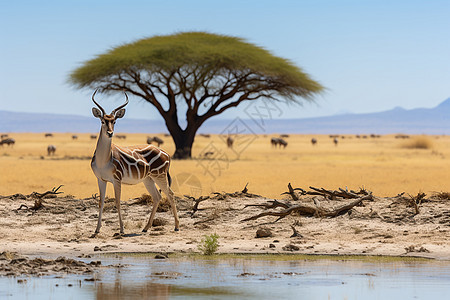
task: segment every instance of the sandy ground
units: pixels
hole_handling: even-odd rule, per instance
[[[361,204],[336,217],[304,216],[295,213],[278,220],[277,216],[266,216],[250,221],[241,221],[266,211],[280,211],[284,208],[267,209],[260,206],[245,206],[270,203],[273,199],[238,192],[214,195],[199,204],[199,210],[192,215],[193,199],[178,199],[177,204],[181,224],[180,231],[174,232],[174,217],[164,204],[157,214],[159,224],[146,233],[140,232],[148,220],[151,207],[144,199],[135,199],[121,202],[126,235],[118,236],[118,215],[112,199],[107,199],[101,231],[95,238],[91,237],[96,227],[98,212],[98,199],[77,199],[70,197],[44,198],[40,209],[34,210],[36,198],[17,195],[0,197],[0,219],[1,233],[0,252],[47,257],[81,257],[95,253],[118,252],[175,252],[184,253],[199,252],[198,246],[205,235],[215,233],[219,234],[219,253],[276,253],[382,255],[395,256],[419,256],[450,260],[450,199],[427,195],[418,206],[419,210],[417,215],[409,195],[390,198],[381,198],[374,196],[372,200],[363,200]],[[328,199],[322,196],[303,195],[295,202],[288,195],[279,201],[290,205],[319,206],[328,211],[354,201],[354,199]],[[262,228],[269,229],[271,237],[256,237],[257,230]],[[293,227],[300,235],[293,237]]]

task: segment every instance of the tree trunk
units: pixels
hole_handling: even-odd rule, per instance
[[[190,159],[192,155],[192,148],[194,141],[196,133],[200,125],[193,123],[188,122],[186,129],[182,130],[177,121],[171,119],[167,120],[166,118],[166,124],[175,144],[175,151],[171,158],[178,159]]]
[[[174,134],[172,132],[172,137],[175,143],[175,147],[176,147],[175,151],[172,157],[175,159],[190,159],[192,154],[192,146],[194,141],[195,135],[196,129],[193,133],[186,131],[181,131],[180,133]]]

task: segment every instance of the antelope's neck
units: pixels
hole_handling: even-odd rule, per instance
[[[98,167],[101,167],[107,164],[111,161],[112,151],[112,138],[108,138],[102,127],[99,136],[97,143],[96,149],[94,154],[95,162]]]

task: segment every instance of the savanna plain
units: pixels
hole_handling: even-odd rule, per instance
[[[197,136],[193,148],[193,160],[172,160],[170,173],[175,180],[179,175],[187,176],[192,175],[193,184],[179,184],[173,187],[180,195],[200,196],[223,191],[230,192],[240,190],[249,182],[248,188],[251,192],[271,198],[279,198],[281,193],[286,192],[289,181],[295,187],[307,188],[311,186],[331,189],[344,188],[354,189],[365,188],[380,196],[393,196],[403,192],[411,194],[450,191],[450,136],[412,136],[408,139],[399,139],[392,135],[387,135],[376,138],[350,135],[341,135],[337,147],[328,135],[292,135],[284,139],[289,143],[286,148],[273,148],[270,143],[270,138],[278,135],[249,135],[236,137],[233,149],[226,148],[226,136],[212,135],[211,137]],[[16,143],[13,147],[3,146],[0,150],[0,195],[19,193],[27,194],[36,191],[42,191],[61,184],[65,193],[81,198],[89,197],[98,192],[96,179],[90,168],[90,160],[96,147],[96,139],[91,139],[89,134],[77,134],[78,139],[72,140],[72,134],[53,133],[53,137],[45,138],[43,133],[20,133],[9,135],[15,138]],[[126,139],[113,138],[115,143],[121,146],[146,144],[147,134],[126,134]],[[136,198],[146,192],[144,185],[124,186],[122,199]],[[174,145],[170,137],[158,135],[165,142],[160,146],[171,155],[174,151]],[[54,156],[47,156],[47,148],[50,144],[55,145],[57,149]],[[113,197],[112,187],[108,186],[108,196]],[[311,140],[314,136],[318,141],[316,145],[312,145]],[[204,158],[205,152],[213,152],[213,154]]]
[[[413,136],[398,139],[395,135],[370,136],[340,135],[336,145],[328,135],[290,135],[284,138],[288,143],[286,148],[273,147],[269,140],[280,135],[235,135],[232,149],[227,147],[225,135],[197,135],[190,160],[172,160],[171,173],[180,219],[180,232],[173,232],[174,219],[170,211],[163,204],[157,214],[158,223],[147,233],[141,232],[148,219],[152,202],[143,184],[122,187],[122,209],[126,235],[118,236],[118,218],[114,203],[112,186],[108,183],[107,198],[101,233],[92,238],[98,215],[98,194],[97,181],[90,168],[90,161],[97,142],[88,134],[76,134],[78,139],[72,139],[73,133],[54,133],[52,137],[45,137],[43,133],[17,133],[9,135],[17,141],[14,146],[0,148],[0,185],[2,240],[2,251],[33,255],[89,255],[95,251],[118,252],[198,253],[198,247],[205,235],[215,234],[219,235],[219,253],[274,253],[411,256],[420,256],[450,260],[450,136]],[[114,137],[114,142],[121,146],[145,144],[148,134],[125,134],[126,138]],[[32,192],[43,193],[61,185],[59,194],[51,198],[43,198],[38,209]],[[171,137],[159,134],[164,143],[160,146],[169,153],[175,152]],[[51,144],[56,146],[55,155],[48,155],[46,147]],[[286,194],[289,182],[295,194]],[[310,142],[312,138],[318,139],[315,145]]]

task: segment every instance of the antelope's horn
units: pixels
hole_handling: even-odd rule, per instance
[[[126,106],[129,102],[128,97],[125,91],[124,93],[126,97],[126,102],[122,105],[118,107],[111,112],[111,115],[114,115],[115,112],[121,109]]]
[[[99,107],[103,114],[104,115],[106,115],[105,110],[95,101],[94,97],[98,90],[99,89],[96,89],[92,96],[92,101]]]

